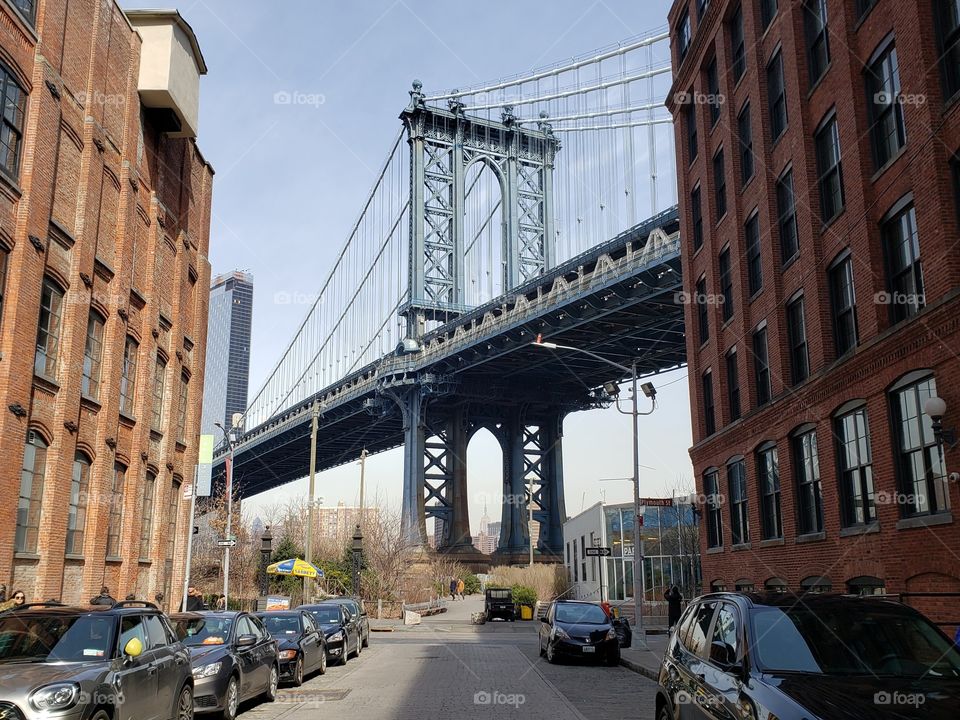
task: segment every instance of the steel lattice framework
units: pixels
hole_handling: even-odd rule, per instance
[[[540,551],[557,552],[564,512],[561,443],[564,414],[605,402],[596,390],[610,371],[578,360],[525,357],[533,333],[576,336],[571,340],[627,363],[638,360],[644,372],[656,372],[683,363],[682,311],[668,294],[680,288],[674,172],[659,175],[657,166],[673,163],[672,128],[662,103],[669,85],[668,33],[659,30],[582,57],[492,83],[429,95],[416,80],[401,116],[402,128],[317,299],[245,414],[236,463],[240,487],[254,493],[308,474],[301,448],[311,406],[320,404],[322,433],[317,463],[320,470],[349,460],[354,452],[404,445],[404,523],[410,538],[424,542],[428,517],[444,520],[444,543],[449,550],[473,555],[466,500],[466,445],[477,428],[489,427],[504,450],[504,496],[527,496],[540,527]],[[507,555],[521,551],[528,535],[522,508],[504,505],[500,550]]]

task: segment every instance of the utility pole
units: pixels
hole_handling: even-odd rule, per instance
[[[181,603],[181,611],[186,612],[187,596],[187,592],[190,585],[190,580],[192,560],[193,530],[195,519],[196,500],[199,475],[199,462],[195,469],[195,473],[190,500],[190,518],[188,528],[186,555],[186,564],[184,578],[183,596]]]
[[[317,443],[319,408],[316,400],[312,406],[311,420],[310,459],[309,475],[308,506],[305,548],[305,562],[312,564],[312,549],[315,503],[315,474]],[[303,587],[304,603],[309,602],[307,595],[310,579],[304,576],[303,581]]]
[[[365,479],[365,462],[369,452],[364,448],[361,453],[359,462],[360,466],[360,493],[359,497],[360,513],[360,522],[363,523],[365,511],[365,499],[364,495]]]
[[[226,463],[226,484],[225,488],[227,497],[227,519],[225,537],[226,543],[224,550],[223,584],[224,606],[228,610],[229,594],[229,581],[231,548],[229,543],[232,539],[233,485],[234,447],[234,430],[242,420],[242,413],[234,413],[231,419],[231,427],[228,432],[221,423],[215,423],[224,435],[229,450]]]

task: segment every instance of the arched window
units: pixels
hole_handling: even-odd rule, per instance
[[[884,580],[871,576],[859,576],[850,579],[846,582],[847,588],[847,593],[855,595],[882,595],[886,592]]]
[[[86,515],[88,503],[90,468],[91,461],[83,452],[76,452],[72,470],[70,504],[69,508],[65,552],[69,555],[79,555],[83,553],[85,534]]]
[[[83,395],[95,400],[99,397],[100,380],[105,320],[103,316],[95,310],[91,310],[88,319],[88,325],[84,353],[82,383],[81,391]]]
[[[771,577],[764,582],[764,589],[770,592],[787,592],[788,588],[788,585],[786,581],[778,577]]]
[[[45,278],[43,283],[37,335],[34,372],[38,375],[52,380],[56,379],[58,365],[59,345],[63,307],[64,293],[62,289],[49,278]]]
[[[143,560],[149,560],[151,553],[151,545],[153,529],[154,507],[156,476],[152,471],[147,470],[143,489],[142,506],[141,531],[140,539],[139,558]]]
[[[123,518],[123,505],[126,467],[119,463],[115,463],[110,496],[109,515],[106,556],[112,558],[120,557],[121,547],[121,534]]]
[[[134,410],[134,395],[136,387],[136,374],[139,345],[134,338],[127,336],[125,344],[122,368],[120,390],[120,412],[132,417]]]
[[[829,578],[821,576],[810,576],[801,580],[801,588],[804,592],[815,593],[823,593],[832,591],[832,584]]]
[[[755,583],[747,578],[742,578],[735,581],[735,590],[738,592],[753,592],[755,589]]]
[[[724,581],[717,579],[710,583],[710,592],[725,592],[727,587]]]
[[[37,552],[40,518],[44,487],[47,443],[37,432],[30,430],[28,434],[24,454],[17,513],[17,522],[15,538],[15,551],[20,552],[33,553]]]

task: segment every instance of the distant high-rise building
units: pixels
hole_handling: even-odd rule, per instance
[[[247,404],[253,295],[253,276],[247,273],[236,271],[218,276],[211,283],[209,307],[202,423],[203,432],[218,435],[215,424],[219,422],[229,429],[233,414],[245,411]]]

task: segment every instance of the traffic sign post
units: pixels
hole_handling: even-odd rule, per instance
[[[225,540],[220,540],[217,542],[218,546],[223,547],[234,547],[237,543],[236,539],[229,539]]]
[[[585,550],[585,555],[589,557],[608,557],[612,555],[612,550],[608,547],[586,547]]]

